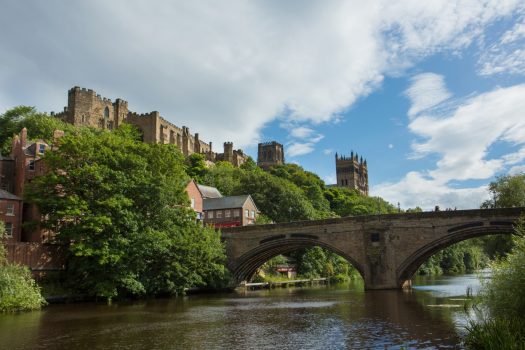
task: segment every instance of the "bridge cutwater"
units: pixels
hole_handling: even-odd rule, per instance
[[[319,246],[334,252],[347,259],[359,272],[364,279],[365,289],[396,289],[410,285],[410,279],[421,264],[434,254],[451,245],[467,239],[487,235],[504,233],[509,234],[514,233],[514,224],[525,212],[525,208],[464,210],[361,216],[265,225],[259,225],[222,229],[222,238],[225,243],[228,260],[228,266],[234,277],[234,282],[238,284],[251,279],[261,265],[272,257],[306,247]]]

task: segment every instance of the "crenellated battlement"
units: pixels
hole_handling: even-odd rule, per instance
[[[183,154],[187,156],[193,153],[207,154],[207,159],[214,160],[221,158],[220,154],[213,153],[212,144],[202,141],[199,134],[192,135],[189,128],[185,126],[179,127],[161,116],[157,110],[147,113],[139,113],[128,110],[128,101],[118,98],[113,102],[108,98],[102,96],[91,89],[75,86],[68,90],[68,105],[62,112],[55,115],[61,119],[72,124],[112,130],[118,127],[121,123],[126,122],[135,126],[141,131],[143,142],[154,143],[174,144],[179,147]],[[225,147],[230,155],[229,160],[235,165],[240,165],[248,158],[241,150],[233,151],[233,143],[226,143]]]
[[[368,176],[367,161],[351,150],[350,156],[335,154],[336,166],[337,186],[355,189],[362,193],[364,195],[368,195]]]

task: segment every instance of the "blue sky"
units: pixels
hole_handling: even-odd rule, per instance
[[[226,140],[255,157],[257,142],[274,140],[285,144],[286,159],[318,174],[329,184],[335,180],[334,153],[349,154],[351,149],[368,160],[371,192],[405,208],[419,206],[428,210],[438,204],[442,207],[475,208],[488,196],[486,185],[498,175],[523,172],[525,167],[525,5],[522,0],[487,0],[377,1],[365,4],[359,1],[243,1],[239,0],[186,2],[182,1],[96,1],[85,2],[0,0],[0,111],[21,104],[36,106],[41,111],[59,111],[66,104],[67,90],[76,85],[93,89],[105,97],[127,99],[131,110],[142,113],[157,109],[164,118],[200,134],[201,138],[220,146]]]

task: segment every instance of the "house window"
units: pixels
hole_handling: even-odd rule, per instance
[[[46,146],[43,144],[39,144],[39,152],[40,154],[44,154]]]
[[[230,218],[231,215],[231,211],[229,210],[225,210],[225,218]]]
[[[12,203],[8,203],[7,206],[6,215],[10,216],[14,216],[14,204]]]
[[[13,227],[12,223],[5,223],[5,232],[7,236],[8,237],[12,237],[13,235]]]
[[[217,213],[216,217],[218,218],[222,218],[222,211],[217,211],[216,215]]]
[[[234,209],[233,212],[233,216],[235,217],[239,217],[240,215],[240,210],[238,209]]]
[[[34,171],[35,169],[35,160],[30,160],[29,163],[29,170]]]
[[[251,210],[251,218],[255,218],[255,211],[253,210]]]
[[[192,197],[191,200],[191,208],[194,209],[195,207],[195,198]]]
[[[213,211],[209,211],[207,214],[208,219],[212,219],[214,218]]]
[[[249,215],[249,210],[247,209],[245,209],[245,217],[247,217],[248,219]]]

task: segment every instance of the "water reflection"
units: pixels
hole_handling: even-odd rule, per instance
[[[11,349],[230,349],[250,348],[271,349],[361,349],[365,348],[392,349],[410,348],[419,349],[458,348],[458,321],[462,316],[462,308],[446,307],[433,307],[428,305],[463,304],[459,301],[451,301],[451,296],[465,296],[466,286],[461,286],[462,292],[458,294],[451,292],[450,279],[434,279],[431,283],[419,284],[412,292],[392,291],[379,291],[363,292],[362,286],[275,289],[222,295],[192,296],[134,303],[57,305],[48,307],[43,311],[17,315],[0,315],[0,348]]]

